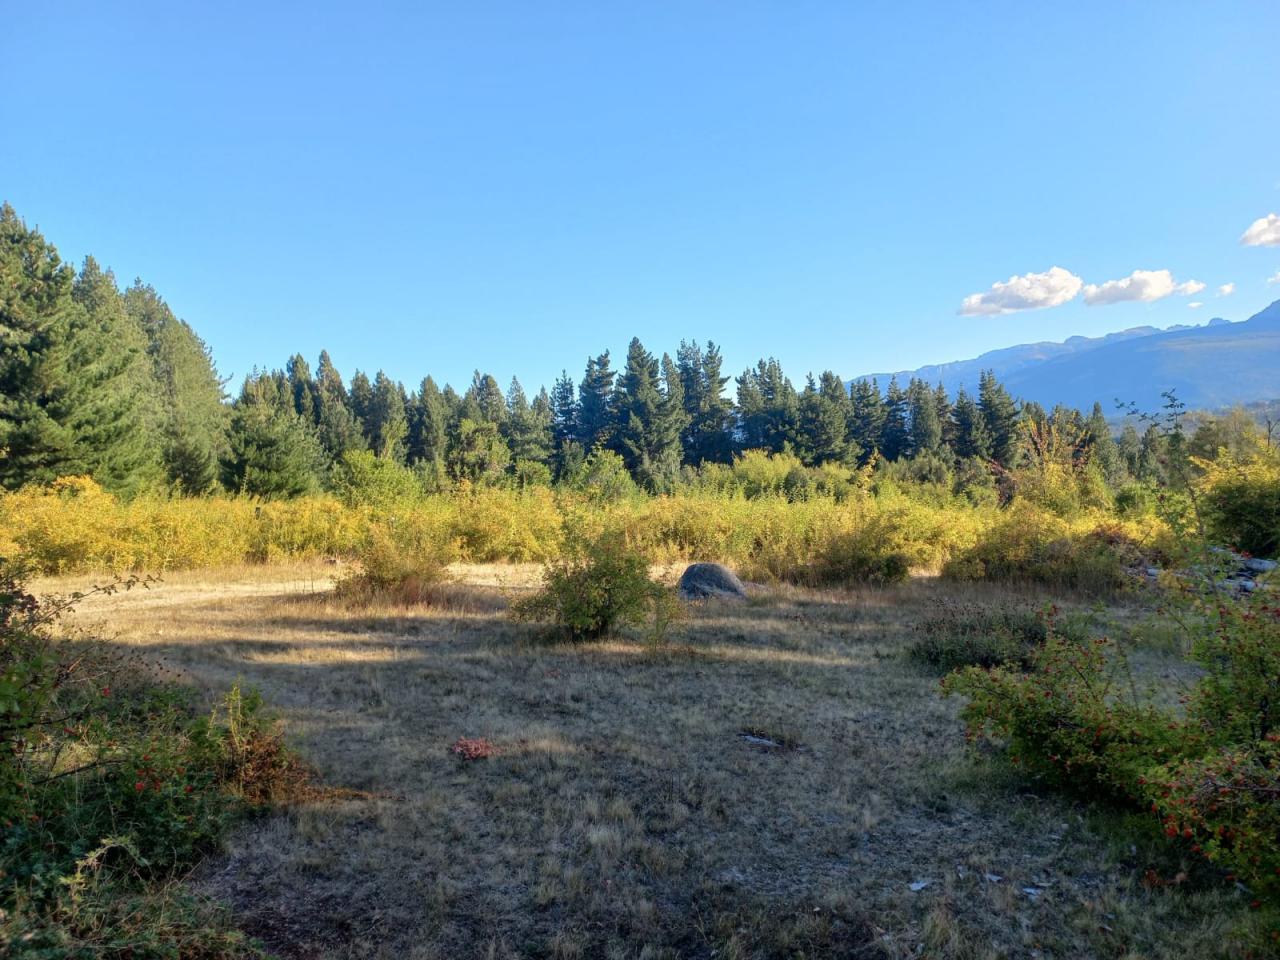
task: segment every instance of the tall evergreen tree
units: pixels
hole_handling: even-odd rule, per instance
[[[685,462],[695,465],[705,462],[726,462],[731,458],[733,449],[733,404],[722,392],[730,378],[722,374],[722,357],[718,347],[709,340],[704,352],[696,342],[688,343],[682,342],[677,353],[676,366],[682,390],[684,407],[688,420],[682,439]]]
[[[207,491],[217,482],[219,457],[226,451],[228,415],[222,382],[215,368],[208,347],[185,322],[175,316],[152,286],[136,281],[123,295],[125,309],[142,327],[148,338],[148,350],[160,392],[160,406],[164,416],[162,457],[169,482],[184,493],[199,494]]]
[[[742,444],[745,449],[763,449],[777,453],[794,443],[798,434],[799,398],[792,383],[783,373],[777,359],[759,360],[754,369],[748,369],[738,380],[739,429],[742,435]]]
[[[471,405],[477,419],[495,424],[501,428],[507,416],[507,400],[495,378],[488,374],[482,374],[477,369],[474,373],[472,383],[464,399]]]
[[[313,388],[314,421],[319,441],[329,461],[337,463],[346,453],[367,449],[361,426],[351,409],[347,392],[341,376],[334,365],[327,351],[322,351],[319,358]]]
[[[666,393],[661,387],[659,361],[643,347],[638,338],[633,338],[629,347],[625,369],[618,382],[615,399],[618,450],[636,481],[653,492],[664,492],[672,488],[681,463],[680,434],[684,426],[685,414],[678,392],[679,379],[673,363],[665,357],[668,379]]]
[[[374,392],[372,383],[363,371],[357,369],[351,379],[348,395],[348,406],[355,420],[359,424],[366,448],[376,451],[374,428]]]
[[[954,450],[957,455],[964,458],[979,458],[987,461],[991,456],[991,444],[985,421],[977,404],[962,387],[957,394],[952,413],[952,419],[954,426]]]
[[[102,271],[93,258],[87,256],[72,289],[72,298],[84,311],[71,338],[73,363],[83,396],[74,413],[73,426],[90,473],[108,489],[129,494],[158,485],[162,479],[160,417],[157,386],[147,351],[147,336],[136,319],[128,314],[112,273]]]
[[[434,465],[443,465],[447,452],[447,442],[450,417],[447,402],[431,376],[427,376],[412,398],[410,406],[410,429],[408,441],[408,459],[410,463],[424,463]]]
[[[862,379],[855,382],[851,387],[849,427],[851,441],[861,449],[864,461],[882,447],[886,411],[880,390],[875,380]]]
[[[906,393],[899,386],[895,377],[890,380],[884,399],[884,408],[885,414],[881,434],[880,452],[888,460],[893,461],[905,456],[910,452],[911,438],[909,428],[909,407]]]
[[[850,463],[857,459],[856,448],[851,447],[849,424],[850,404],[842,382],[834,373],[826,371],[817,383],[811,375],[799,399],[799,420],[798,453],[808,465],[817,465],[829,462]]]
[[[1120,483],[1124,478],[1126,471],[1117,445],[1100,403],[1095,402],[1089,417],[1085,423],[1085,439],[1091,460],[1098,466],[1107,482],[1114,485]]]
[[[514,460],[547,464],[550,460],[552,448],[552,413],[550,400],[545,390],[541,391],[531,405],[518,379],[513,377],[507,396],[507,411],[502,431]]]
[[[372,450],[380,458],[400,462],[404,462],[405,444],[408,433],[408,421],[403,387],[389,378],[384,372],[379,371],[374,379],[370,408],[366,425]]]
[[[587,451],[611,443],[616,422],[613,408],[615,375],[610,366],[610,354],[607,350],[597,357],[588,359],[584,377],[579,388],[578,403],[578,422],[577,439]]]
[[[914,378],[910,381],[906,394],[906,398],[909,415],[909,449],[911,454],[928,453],[936,453],[942,445],[942,426],[939,419],[937,399],[934,393],[924,381]]]
[[[232,410],[228,449],[223,461],[223,482],[227,488],[239,493],[268,498],[292,497],[310,492],[318,487],[318,475],[322,454],[312,428],[294,411],[291,392],[285,377],[254,373],[248,377]]]
[[[71,421],[83,398],[70,342],[81,310],[70,297],[75,274],[37,230],[29,230],[7,203],[0,210],[0,482],[10,490],[28,482],[47,482],[61,475],[83,472],[88,467]]]
[[[978,405],[983,417],[990,441],[992,457],[1003,466],[1007,467],[1012,464],[1017,447],[1019,411],[1017,406],[1006,390],[997,380],[993,372],[988,370],[980,375]]]

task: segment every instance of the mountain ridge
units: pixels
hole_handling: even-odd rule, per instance
[[[1246,320],[1233,323],[1218,316],[1201,325],[1176,325],[1163,329],[1144,325],[1094,338],[1075,336],[1061,342],[1041,341],[988,351],[973,359],[931,365],[890,374],[866,374],[856,380],[875,379],[883,386],[893,376],[903,383],[914,377],[943,384],[950,393],[962,387],[974,393],[981,372],[990,368],[1015,396],[1050,406],[1059,403],[1088,408],[1097,400],[1105,405],[1114,400],[1137,403],[1146,408],[1160,405],[1164,391],[1174,390],[1182,401],[1193,407],[1216,407],[1280,397],[1280,303],[1279,299]]]

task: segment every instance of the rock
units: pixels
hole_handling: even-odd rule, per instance
[[[1243,568],[1249,572],[1255,574],[1261,574],[1268,573],[1276,569],[1277,565],[1277,561],[1257,558],[1249,558],[1243,561]]]
[[[714,598],[733,599],[746,599],[747,593],[744,583],[728,568],[718,563],[696,563],[689,566],[682,575],[679,582],[679,592],[682,599],[693,600]]]
[[[909,884],[909,889],[913,892],[919,892],[931,885],[932,881],[927,879],[925,880],[919,880]]]

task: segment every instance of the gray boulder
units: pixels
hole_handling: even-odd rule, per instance
[[[682,575],[679,582],[679,591],[681,598],[688,600],[697,600],[714,598],[729,599],[746,599],[747,593],[744,583],[727,567],[716,563],[696,563],[689,566]]]

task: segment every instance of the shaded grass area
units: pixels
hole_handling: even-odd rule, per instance
[[[536,569],[498,566],[463,570],[463,582],[437,588],[429,606],[352,609],[324,593],[324,569],[242,571],[221,585],[202,575],[180,575],[137,607],[117,598],[83,611],[211,691],[238,679],[257,687],[285,715],[292,740],[325,778],[372,794],[307,802],[247,826],[196,878],[198,888],[227,903],[246,930],[286,957],[951,957],[1214,956],[1247,905],[1231,887],[1132,837],[1116,819],[1049,795],[966,751],[954,704],[937,697],[937,678],[904,655],[939,600],[979,604],[1038,603],[1044,598],[990,587],[920,582],[857,593],[774,588],[741,605],[701,604],[661,648],[627,637],[569,648],[533,642],[534,631],[505,617],[508,599],[536,581]],[[488,739],[496,755],[466,763],[449,751],[459,737]],[[1173,662],[1146,652],[1154,676]],[[778,749],[745,739],[744,732],[779,743]]]

